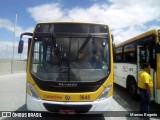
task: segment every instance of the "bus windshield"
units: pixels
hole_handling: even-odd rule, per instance
[[[109,56],[110,58],[109,51],[109,41],[107,35],[95,35],[77,36],[73,36],[67,37],[63,36],[59,37],[55,36],[43,36],[35,37],[33,42],[32,45],[31,66],[31,73],[35,76],[41,80],[46,81],[60,82],[61,81],[67,82],[71,81],[84,82],[95,82],[100,80],[106,77],[109,73]]]

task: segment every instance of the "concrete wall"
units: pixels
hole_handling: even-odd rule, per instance
[[[24,72],[26,71],[26,61],[22,61],[14,60],[12,65],[12,60],[0,59],[0,75],[7,74],[15,73]],[[12,70],[11,68],[12,66]]]

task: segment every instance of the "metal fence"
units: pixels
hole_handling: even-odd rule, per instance
[[[0,59],[0,75],[7,74],[17,73],[21,72],[25,72],[26,70],[26,61],[13,60],[13,61],[10,59]]]

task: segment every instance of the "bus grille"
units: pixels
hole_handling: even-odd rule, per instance
[[[73,110],[77,113],[86,113],[91,109],[92,105],[88,104],[89,105],[65,105],[55,104],[43,103],[44,107],[49,111],[52,112],[56,112],[56,113],[60,111],[61,110]]]

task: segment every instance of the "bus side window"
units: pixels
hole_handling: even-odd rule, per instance
[[[123,56],[122,51],[122,47],[120,47],[116,49],[115,52],[115,62],[123,62]]]
[[[118,54],[116,54],[116,59],[115,57],[116,61],[117,62],[122,62],[123,61],[122,58],[122,53]]]
[[[156,61],[156,55],[155,51],[156,53],[155,48],[155,44],[153,42],[149,47],[149,61],[151,68],[156,69],[156,63],[155,65]]]
[[[140,49],[140,65],[143,65],[141,64],[147,62],[146,59],[146,52],[145,47],[141,48]]]
[[[136,57],[135,52],[126,52],[128,53],[124,53],[124,61],[130,63],[136,63]]]

